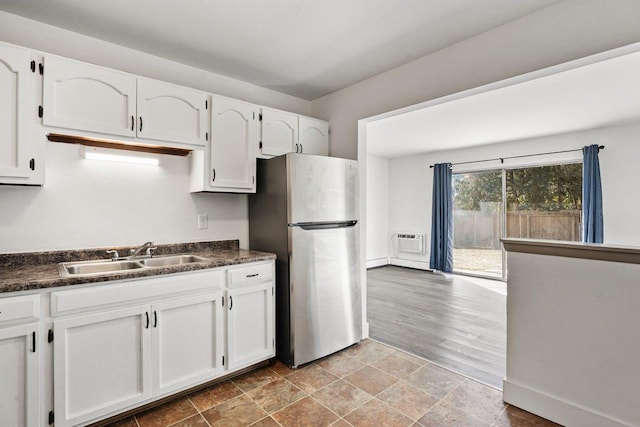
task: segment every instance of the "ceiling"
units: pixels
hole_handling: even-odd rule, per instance
[[[172,0],[0,0],[0,10],[108,41],[305,99],[312,100],[461,41],[559,1],[555,0],[227,0],[191,0],[187,2]]]
[[[463,148],[478,145],[519,140],[637,122],[640,118],[640,45],[635,45],[636,52],[576,67],[569,64],[558,66],[566,70],[543,76],[517,78],[523,81],[512,84],[506,82],[498,84],[500,88],[486,91],[480,90],[469,96],[453,96],[457,99],[446,102],[432,101],[429,106],[400,114],[391,113],[389,117],[370,122],[367,126],[367,153],[390,158],[422,153]]]

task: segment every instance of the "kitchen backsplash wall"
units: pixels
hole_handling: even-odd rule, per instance
[[[40,187],[0,186],[0,253],[140,244],[151,239],[157,243],[239,239],[241,248],[248,245],[247,195],[227,194],[189,194],[189,157],[158,155],[159,166],[85,160],[80,146],[47,142],[46,186]],[[208,214],[208,229],[198,229],[197,214]]]

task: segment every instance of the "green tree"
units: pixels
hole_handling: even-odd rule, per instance
[[[454,201],[456,208],[460,210],[481,210],[480,202],[502,202],[502,180],[500,171],[485,172],[460,174],[454,174],[452,178],[454,194]]]
[[[580,210],[582,201],[582,164],[565,164],[539,167],[512,169],[506,170],[506,191],[508,210],[535,210],[546,211],[569,210]],[[453,186],[456,209],[461,210],[481,210],[481,202],[502,202],[502,171],[485,172],[458,174],[453,174]]]
[[[530,168],[526,168],[507,170],[506,174],[507,206],[510,211],[519,210],[534,210],[547,211],[570,210],[580,210],[582,199],[582,164],[567,164]]]

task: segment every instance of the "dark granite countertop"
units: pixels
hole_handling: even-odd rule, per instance
[[[61,277],[58,271],[58,263],[67,262],[95,260],[108,260],[107,249],[116,249],[121,255],[127,255],[133,246],[109,248],[99,248],[83,250],[75,250],[6,254],[0,254],[0,293],[39,289],[135,278],[214,268],[224,266],[275,259],[275,254],[243,249],[239,249],[239,240],[217,241],[158,245],[154,255],[185,254],[191,254],[207,258],[207,262],[140,269],[117,272],[94,276]]]

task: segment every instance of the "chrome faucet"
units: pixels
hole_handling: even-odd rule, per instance
[[[145,256],[151,257],[152,256],[152,252],[150,251],[157,249],[156,247],[153,247],[154,242],[150,241],[146,242],[136,249],[131,249],[130,251],[130,255],[127,259],[132,259],[138,256],[144,251]]]

